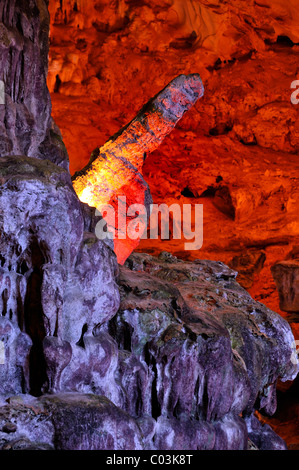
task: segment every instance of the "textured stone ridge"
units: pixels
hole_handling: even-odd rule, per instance
[[[294,339],[288,323],[278,315],[252,299],[249,295],[235,280],[236,273],[222,263],[209,261],[184,262],[163,251],[158,259],[144,254],[133,254],[120,269],[118,280],[121,296],[120,307],[116,315],[83,333],[79,346],[60,338],[47,335],[43,341],[52,393],[37,398],[27,394],[15,395],[2,400],[0,411],[0,442],[1,448],[106,449],[209,450],[286,449],[285,443],[270,427],[256,419],[255,410],[271,416],[276,408],[276,381],[294,380],[298,370],[298,362],[294,349]]]
[[[48,2],[44,0],[20,1],[2,0],[0,4],[0,80],[4,82],[5,96],[5,104],[0,104],[0,130],[1,134],[0,147],[0,156],[11,155],[24,155],[49,160],[63,167],[68,169],[68,156],[59,131],[51,116],[51,102],[47,84],[49,40],[49,23]]]
[[[161,91],[148,102],[131,122],[108,140],[104,146],[96,149],[93,153],[89,163],[72,177],[74,188],[80,200],[103,212],[108,204],[113,207],[115,215],[107,219],[108,226],[110,225],[115,235],[114,248],[117,255],[118,262],[122,264],[138,244],[146,228],[150,212],[149,206],[152,201],[150,197],[148,187],[142,176],[142,167],[147,155],[156,149],[184,115],[204,93],[204,88],[199,74],[190,74],[186,76],[182,74],[174,79]],[[133,237],[127,234],[127,220],[122,224],[117,224],[118,216],[126,218],[128,208],[133,204],[141,204],[145,213],[141,214],[145,223]],[[126,198],[125,204],[126,212],[121,216],[116,202],[118,197]]]
[[[61,370],[69,364],[73,364],[83,333],[91,331],[99,323],[109,320],[117,311],[119,303],[119,294],[115,279],[117,266],[115,254],[86,227],[84,209],[73,189],[68,172],[50,162],[28,157],[9,156],[0,158],[0,255],[0,291],[1,305],[0,330],[5,352],[4,364],[0,366],[0,394],[6,396],[12,393],[30,392],[35,395],[47,390],[55,391],[58,387]],[[55,358],[53,362],[53,350],[55,346]]]
[[[44,1],[28,2],[1,2],[1,66],[9,78],[5,83],[7,105],[1,108],[3,133],[0,167],[0,339],[4,352],[0,365],[0,449],[124,449],[128,450],[149,449],[247,449],[248,442],[260,449],[286,449],[285,442],[255,416],[255,410],[272,415],[276,407],[276,381],[294,380],[299,370],[292,331],[285,320],[253,299],[236,281],[236,273],[221,262],[204,261],[184,262],[165,252],[158,258],[135,253],[119,271],[114,252],[94,235],[95,214],[78,200],[65,167],[64,149],[60,154],[50,138],[49,103],[44,81],[48,20]],[[39,72],[24,87],[20,85],[30,65]],[[111,27],[119,27],[117,20]],[[28,97],[21,94],[28,89]],[[26,153],[19,157],[13,153]]]
[[[295,379],[298,367],[293,336],[288,323],[278,315],[254,300],[235,280],[237,274],[222,263],[200,260],[190,263],[178,259],[167,253],[162,253],[159,259],[143,254],[133,254],[120,270],[121,305],[117,316],[109,322],[108,330],[123,351],[123,361],[119,373],[126,395],[126,409],[138,418],[148,414],[156,418],[156,426],[153,441],[157,447],[170,449],[177,446],[195,445],[199,448],[232,449],[244,448],[247,434],[260,446],[263,432],[273,434],[270,428],[250,424],[247,430],[245,423],[253,423],[252,415],[256,409],[271,415],[276,411],[276,383],[279,377],[282,381]],[[265,445],[269,448],[284,448],[284,444],[274,434]],[[189,440],[188,428],[194,439]],[[135,372],[132,376],[133,363]]]

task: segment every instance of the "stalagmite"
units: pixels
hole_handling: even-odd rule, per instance
[[[184,260],[165,250],[157,256],[133,252],[123,266],[119,266],[110,245],[96,236],[103,219],[95,217],[95,207],[100,208],[100,188],[104,202],[114,208],[118,195],[126,199],[126,204],[141,202],[148,208],[150,201],[149,189],[142,176],[144,154],[153,150],[204,90],[197,74],[179,76],[146,105],[135,119],[93,154],[90,164],[74,178],[74,186],[91,195],[84,203],[77,198],[68,169],[68,156],[59,131],[51,117],[51,105],[46,85],[49,21],[47,0],[0,0],[0,78],[5,86],[0,112],[0,450],[150,450],[160,457],[160,451],[176,451],[172,463],[185,463],[184,452],[201,459],[200,450],[286,449],[286,442],[259,417],[276,412],[276,383],[295,380],[299,366],[293,334],[287,321],[255,300],[238,284],[236,267],[245,266],[235,250],[235,267],[209,259]],[[217,172],[217,187],[208,188],[218,212],[235,224],[246,213],[244,201],[252,201],[251,210],[259,211],[244,187],[238,192],[225,176],[236,163],[229,145],[229,160],[226,174]],[[52,0],[64,27],[72,17],[79,35],[90,1]],[[111,3],[104,15],[97,10],[98,30],[107,25],[111,34],[121,25],[116,14],[111,17],[114,2],[95,0],[97,6]],[[197,180],[223,157],[215,152],[207,165],[201,165],[200,156],[196,154]],[[125,239],[115,247],[124,258],[138,241]],[[74,118],[71,124],[80,155],[84,154]],[[250,253],[250,265],[258,266],[269,259]],[[182,189],[189,188],[189,194],[200,195],[198,186],[187,180]],[[274,190],[274,200],[281,208],[283,192]],[[171,160],[169,151],[165,181],[169,184]],[[218,230],[213,230],[214,243],[221,249]],[[245,178],[257,177],[253,167],[249,166]],[[227,81],[214,77],[222,91]],[[265,192],[262,202],[267,209],[270,196]],[[295,246],[288,264],[298,254]],[[68,65],[60,82],[69,75]],[[191,70],[183,61],[184,74]],[[155,459],[151,463],[171,463]],[[81,37],[76,45],[82,50]],[[122,85],[129,86],[124,75]],[[132,223],[138,218],[131,212]],[[263,219],[264,209],[256,221]],[[180,156],[186,167],[185,154]]]
[[[142,168],[146,155],[156,149],[175,126],[182,117],[204,93],[204,88],[199,74],[194,73],[189,75],[180,75],[173,80],[159,93],[146,104],[132,121],[107,141],[104,146],[95,150],[87,166],[73,176],[73,186],[80,200],[85,203],[96,208],[101,212],[103,208],[109,204],[113,206],[117,212],[117,198],[126,196],[126,209],[132,204],[142,204],[146,209],[145,213],[149,214],[149,204],[150,200],[148,187],[142,176]],[[114,236],[114,247],[119,263],[123,263],[139,242],[141,235],[133,240],[125,234],[122,238]],[[117,229],[118,233],[125,231],[125,227],[118,226],[117,221],[112,229]]]

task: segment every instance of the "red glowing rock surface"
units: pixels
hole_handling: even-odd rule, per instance
[[[110,137],[135,116],[138,109],[175,77],[181,74],[200,73],[205,89],[205,96],[182,119],[176,128],[146,160],[141,172],[149,186],[154,203],[203,204],[203,247],[196,251],[184,251],[184,239],[155,240],[144,239],[137,250],[156,254],[165,249],[185,259],[210,259],[223,261],[239,272],[238,278],[254,298],[288,318],[287,313],[280,310],[278,291],[271,272],[272,266],[284,260],[299,240],[298,206],[299,198],[299,151],[298,87],[294,89],[298,76],[299,10],[296,0],[231,1],[193,0],[92,1],[50,0],[49,8],[52,20],[49,75],[48,80],[53,106],[53,116],[62,132],[70,158],[70,169],[72,174],[85,166],[95,148],[104,144]],[[299,339],[298,321],[291,315],[291,323],[295,338]],[[290,442],[294,440],[284,431]]]
[[[92,151],[106,142],[110,137],[135,116],[138,109],[175,77],[181,74],[200,73],[205,89],[205,95],[182,119],[176,128],[146,160],[141,171],[150,188],[154,203],[203,204],[204,218],[203,246],[199,251],[184,251],[184,240],[141,240],[138,250],[156,254],[162,250],[167,250],[186,259],[199,258],[216,259],[238,268],[243,284],[254,297],[281,314],[277,289],[270,268],[283,259],[298,241],[299,235],[298,215],[299,135],[298,105],[291,101],[292,85],[298,78],[299,10],[295,1],[232,2],[183,0],[143,1],[139,2],[123,0],[115,3],[94,0],[88,1],[49,1],[52,21],[48,84],[51,92],[54,118],[62,132],[69,153],[71,174],[87,165]]]
[[[96,148],[88,165],[73,176],[73,186],[80,200],[92,207],[96,207],[104,215],[105,208],[109,204],[113,212],[111,221],[107,220],[108,228],[114,232],[114,248],[119,263],[123,264],[133,250],[138,246],[140,238],[146,229],[150,209],[147,200],[148,188],[141,175],[143,164],[147,155],[155,150],[183,116],[204,93],[202,82],[198,74],[191,74],[187,76],[181,75],[174,79],[156,96],[147,103],[133,120],[100,148]],[[143,224],[139,221],[140,226],[130,234],[127,229],[127,215],[132,204],[142,205],[142,213],[139,218],[143,219]],[[119,198],[126,199],[124,210],[118,210]],[[123,223],[119,222],[120,211],[122,213]]]

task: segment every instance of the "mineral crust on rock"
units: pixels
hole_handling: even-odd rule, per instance
[[[77,346],[85,332],[90,331],[99,323],[105,322],[116,313],[119,303],[119,294],[114,275],[118,269],[115,256],[110,248],[85,227],[84,209],[73,190],[69,173],[50,162],[28,157],[9,156],[0,158],[0,243],[1,265],[0,271],[1,309],[1,338],[4,343],[4,365],[0,365],[1,380],[0,385],[0,394],[6,396],[11,393],[30,392],[35,394],[48,389],[55,391],[58,386],[61,369],[73,360]]]
[[[163,251],[158,258],[135,253],[120,268],[111,247],[95,235],[98,216],[94,209],[80,202],[72,185],[64,146],[51,119],[50,102],[45,83],[47,63],[49,19],[46,0],[5,2],[0,3],[0,79],[5,83],[5,105],[0,104],[0,235],[0,449],[54,450],[129,450],[150,449],[157,450],[248,449],[286,449],[285,442],[257,417],[263,414],[272,415],[276,408],[276,382],[293,381],[299,370],[292,330],[283,318],[254,300],[236,281],[237,272],[221,262],[198,260],[187,262]],[[151,34],[157,47],[162,35],[176,56],[187,47],[207,45],[206,66],[217,70],[216,52],[223,59],[237,55],[239,42],[246,53],[268,40],[275,41],[278,34],[289,34],[291,42],[298,39],[292,31],[293,5],[280,8],[279,1],[267,6],[247,5],[251,14],[244,20],[242,7],[234,14],[235,5],[223,4],[225,14],[235,22],[232,33],[223,26],[216,4],[174,1],[150,4],[159,16],[160,35]],[[80,53],[69,53],[63,76],[58,77],[60,62],[53,63],[49,81],[57,92],[85,81],[93,97],[102,73],[92,67],[101,52],[85,54],[91,62],[85,77],[78,59],[86,47],[81,32],[86,25],[98,51],[99,39],[108,32],[110,41],[100,43],[113,63],[120,49],[117,37],[122,29],[140,27],[150,9],[147,1],[141,2],[134,19],[128,11],[135,2],[123,2],[117,14],[111,5],[101,3],[101,19],[93,1],[91,11],[97,17],[84,21],[87,2],[51,1],[52,21],[72,26],[77,33],[66,36]],[[285,190],[280,190],[275,175],[269,173],[271,183],[257,205],[246,189],[234,188],[231,180],[215,173],[209,162],[195,172],[193,181],[184,180],[187,195],[206,190],[214,196],[213,207],[230,220],[244,220],[244,201],[250,202],[251,211],[262,219],[269,200],[274,200],[286,217],[280,237],[295,233],[294,216],[297,201],[288,199],[297,178],[291,173]],[[248,144],[256,141],[265,146],[282,148],[287,140],[291,151],[297,148],[294,114],[285,129],[281,124],[288,110],[284,105],[268,104],[259,99],[248,129],[238,122],[233,132]],[[237,107],[236,102],[230,110],[204,121],[204,128],[213,137],[225,130]],[[125,143],[139,146],[138,119],[107,143],[109,150],[136,135],[136,141]],[[263,122],[269,122],[269,116],[281,116],[277,130],[264,139],[257,113]],[[136,188],[147,188],[139,173],[140,154],[149,143],[146,137],[145,147],[137,148],[138,160],[127,161],[129,169],[135,168]],[[269,10],[271,26],[261,18],[252,29],[252,16],[256,8],[260,11]],[[255,253],[249,257],[251,265],[259,267],[264,258]],[[230,139],[226,135],[221,141],[227,143],[226,155],[232,169]],[[270,230],[253,241],[274,241]],[[288,15],[287,27],[283,27],[276,16],[282,12]],[[219,93],[212,101],[222,103],[221,94],[226,90],[223,81]],[[119,91],[128,90],[127,81],[122,75]],[[259,148],[257,170],[251,169],[252,179],[260,174]],[[208,187],[197,176],[208,172]],[[201,84],[196,77],[197,91],[190,102],[201,92]],[[107,96],[110,101],[115,89],[110,83]],[[155,120],[159,114],[148,112],[147,118]],[[194,66],[192,53],[186,69]],[[143,35],[139,45],[146,51]],[[218,36],[213,33],[215,24],[219,26]],[[173,25],[164,33],[165,22]],[[178,96],[171,93],[171,106]],[[112,53],[110,39],[115,46],[116,55]],[[107,68],[103,66],[102,77],[107,76]],[[216,176],[218,186],[210,188]],[[236,266],[243,262],[237,257]]]
[[[137,424],[129,415],[118,408],[104,396],[97,396],[93,394],[67,394],[44,395],[40,398],[31,397],[27,395],[23,395],[12,397],[9,402],[0,408],[0,449],[5,450],[95,450],[101,449],[110,450],[141,450],[143,446],[141,432]],[[8,425],[13,426],[14,432],[7,433]]]
[[[10,155],[26,155],[32,157],[49,160],[68,170],[68,155],[59,131],[51,115],[51,101],[47,83],[49,43],[49,20],[48,3],[44,0],[34,0],[29,2],[2,0],[0,6],[0,79],[4,86],[4,104],[0,104],[0,157]]]
[[[191,418],[192,436],[198,432],[201,437],[199,448],[243,448],[247,438],[246,426],[240,418],[241,413],[246,423],[256,409],[270,415],[276,411],[276,383],[279,377],[282,381],[293,379],[297,375],[298,367],[293,336],[288,323],[278,315],[254,300],[235,280],[237,274],[222,263],[200,260],[190,263],[178,259],[167,253],[162,253],[160,259],[143,254],[132,254],[120,271],[121,306],[117,316],[108,322],[108,330],[125,354],[119,375],[127,392],[127,409],[137,417],[143,413],[152,415],[157,421],[153,443],[164,448],[186,444],[184,432],[179,430],[183,422]],[[273,437],[273,448],[285,447],[280,438]],[[133,376],[129,365],[137,360],[141,363]],[[178,436],[182,432],[184,436],[182,442]],[[229,428],[233,434],[228,438]],[[136,411],[136,396],[139,403]],[[207,434],[203,439],[203,428]],[[260,437],[264,431],[259,428]],[[147,396],[151,389],[151,399]]]
[[[81,449],[234,450],[246,450],[250,442],[259,449],[286,449],[285,443],[269,426],[260,422],[255,415],[255,410],[271,415],[276,410],[276,381],[293,380],[298,370],[298,360],[294,351],[294,341],[290,327],[284,319],[253,299],[235,280],[236,273],[222,263],[207,261],[184,262],[167,253],[162,253],[158,259],[145,254],[133,254],[120,269],[118,280],[121,296],[120,308],[115,316],[83,334],[81,344],[76,347],[56,337],[46,336],[44,340],[45,355],[53,393],[35,397],[25,394],[7,398],[0,408],[1,431],[0,436],[2,448],[15,448],[19,446],[34,448],[46,446],[57,449]]]

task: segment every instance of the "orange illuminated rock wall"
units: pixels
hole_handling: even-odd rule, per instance
[[[291,103],[292,83],[298,79],[299,9],[295,0],[228,1],[206,0],[57,0],[50,0],[49,7],[52,23],[48,82],[53,104],[53,116],[61,131],[69,154],[71,174],[82,169],[88,162],[92,151],[103,144],[116,132],[133,118],[140,107],[179,74],[200,73],[205,89],[205,95],[184,117],[160,147],[147,158],[142,171],[155,203],[203,204],[203,247],[199,250],[185,252],[183,240],[143,240],[137,249],[155,254],[164,250],[186,259],[204,258],[223,261],[239,272],[239,281],[257,299],[279,312],[278,291],[270,270],[273,264],[284,259],[299,243],[298,203],[299,199],[299,121],[298,116],[299,104]]]

